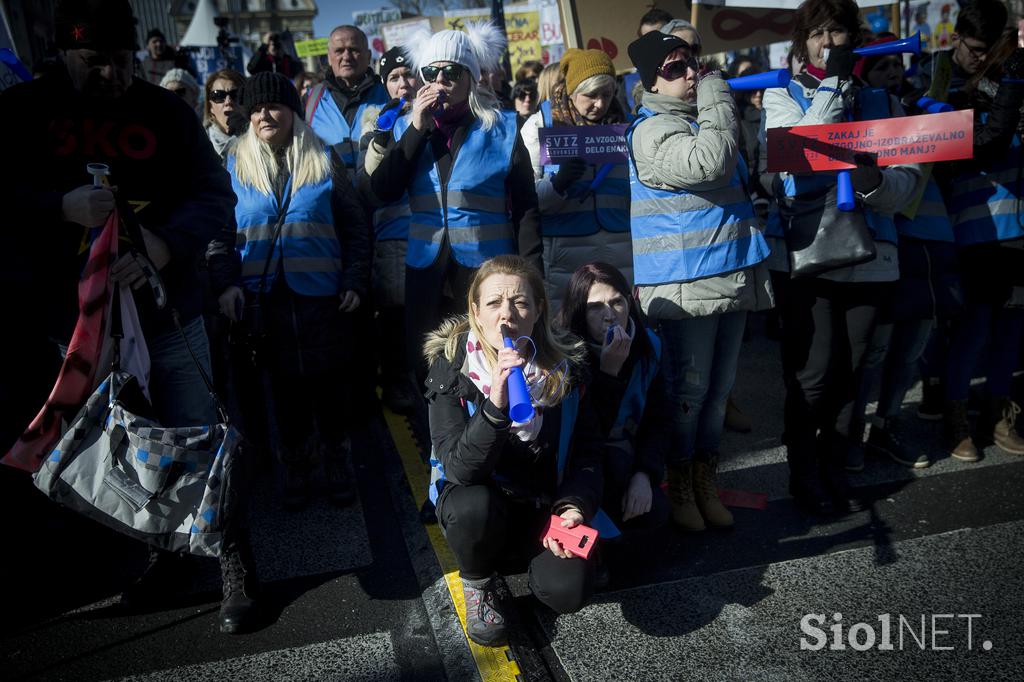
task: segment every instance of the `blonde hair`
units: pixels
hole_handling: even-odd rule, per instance
[[[471,112],[481,121],[482,131],[488,131],[499,121],[501,105],[496,95],[489,87],[479,87],[470,75],[470,87],[468,95],[468,101]]]
[[[461,332],[471,330],[477,338],[482,339],[486,336],[477,323],[472,309],[480,304],[480,286],[492,275],[518,276],[526,281],[531,291],[538,314],[531,337],[536,347],[536,365],[546,377],[542,399],[544,404],[556,405],[572,390],[571,375],[573,366],[582,366],[586,359],[586,349],[583,341],[563,329],[552,325],[549,302],[547,298],[543,280],[539,272],[522,257],[514,255],[501,255],[485,261],[477,271],[470,285],[467,297],[468,320],[457,327],[447,340],[445,351],[446,357],[453,358],[460,344]],[[482,350],[489,366],[493,368],[497,363],[497,351],[487,343],[482,343]]]
[[[559,81],[563,80],[559,62],[553,62],[545,67],[541,72],[538,78],[538,89],[539,101],[551,100],[556,85]]]
[[[571,95],[574,96],[579,94],[588,95],[607,86],[611,86],[613,94],[617,91],[617,84],[616,80],[613,76],[606,74],[596,74],[581,81]]]
[[[302,186],[321,183],[332,174],[331,162],[322,143],[305,121],[293,111],[292,137],[284,158],[291,179],[292,195]],[[235,175],[240,183],[267,195],[273,194],[275,181],[280,171],[278,158],[272,147],[257,135],[253,125],[232,146],[235,159]]]

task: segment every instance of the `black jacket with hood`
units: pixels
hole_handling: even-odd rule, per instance
[[[537,439],[529,443],[521,441],[511,432],[507,410],[499,410],[486,398],[465,373],[467,329],[466,317],[449,319],[427,339],[425,350],[430,367],[426,383],[431,439],[435,455],[443,464],[447,481],[459,485],[496,484],[515,498],[539,500],[550,505],[553,513],[569,505],[579,508],[587,520],[592,519],[600,503],[602,492],[602,467],[604,442],[595,411],[581,384],[586,367],[573,368],[570,373],[582,393],[566,466],[559,484],[557,470],[557,459],[562,411],[561,405],[544,409],[543,425]],[[478,408],[470,417],[466,402],[471,402]],[[496,473],[504,480],[499,485],[493,477]],[[449,354],[450,345],[454,345],[454,354]]]

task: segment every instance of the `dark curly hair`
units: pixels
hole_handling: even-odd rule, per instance
[[[792,53],[805,65],[809,60],[807,49],[807,41],[812,31],[831,22],[846,29],[850,35],[850,45],[855,48],[861,43],[860,12],[858,5],[852,0],[806,0],[795,11]]]

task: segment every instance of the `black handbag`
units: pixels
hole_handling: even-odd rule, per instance
[[[257,292],[251,295],[245,291],[245,301],[240,320],[232,325],[230,336],[230,343],[243,348],[254,366],[259,364],[264,353],[267,336],[267,329],[263,311],[266,293],[266,283],[274,253],[283,228],[283,225],[290,202],[291,194],[287,193],[285,197],[274,228],[273,234]]]
[[[836,185],[820,191],[782,200],[779,205],[780,217],[782,221],[789,258],[791,278],[813,277],[832,270],[868,262],[876,257],[875,244],[865,220],[862,209],[846,212],[838,210]]]

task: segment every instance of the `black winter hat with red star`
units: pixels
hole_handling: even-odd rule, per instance
[[[55,41],[58,48],[66,50],[80,49],[103,50],[137,49],[136,21],[128,0],[60,0],[55,10]]]

